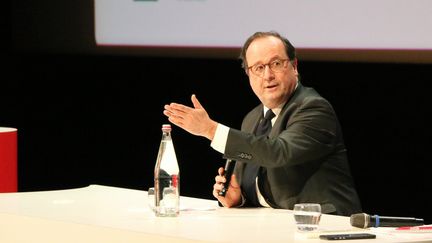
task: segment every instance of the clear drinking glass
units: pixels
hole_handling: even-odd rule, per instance
[[[300,203],[294,205],[294,209],[293,210],[294,216],[296,223],[297,229],[301,232],[309,232],[317,230],[318,228],[321,216],[321,208],[320,204],[312,203]]]

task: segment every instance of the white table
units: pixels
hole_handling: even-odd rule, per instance
[[[318,234],[305,234],[297,233],[291,210],[284,210],[264,208],[246,209],[229,209],[219,207],[216,200],[209,200],[186,197],[181,197],[180,201],[182,209],[178,218],[159,218],[155,216],[148,206],[146,191],[128,189],[96,185],[74,189],[51,191],[8,193],[0,193],[0,242],[30,242],[34,243],[41,242],[148,242],[298,242],[327,242],[317,238]],[[322,215],[320,226],[322,232],[372,232],[377,234],[377,240],[356,240],[352,243],[373,242],[432,242],[432,234],[396,234],[392,228],[364,229],[358,229],[350,226],[349,217]]]

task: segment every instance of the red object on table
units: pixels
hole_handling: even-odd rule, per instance
[[[17,192],[17,156],[17,128],[0,127],[0,192]]]

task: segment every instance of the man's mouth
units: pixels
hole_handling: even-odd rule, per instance
[[[275,84],[271,84],[273,85],[268,85],[264,88],[268,89],[271,89],[276,87],[278,85]]]

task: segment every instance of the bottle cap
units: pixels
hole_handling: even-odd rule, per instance
[[[171,130],[171,125],[169,124],[163,124],[162,127],[163,132],[164,131]]]

